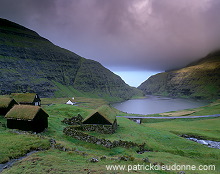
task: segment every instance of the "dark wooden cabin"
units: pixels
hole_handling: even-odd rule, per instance
[[[111,126],[113,130],[115,130],[117,129],[117,125],[116,114],[113,110],[112,108],[107,105],[104,105],[100,107],[96,110],[87,116],[82,122],[82,124],[97,125],[109,125]]]
[[[41,101],[39,96],[37,95],[39,94],[33,93],[13,93],[11,94],[12,98],[14,98],[19,104],[28,105],[32,105],[39,106],[41,105]]]
[[[16,105],[6,114],[5,118],[7,119],[7,127],[11,129],[17,129],[27,131],[31,131],[39,133],[40,132],[44,131],[48,126],[48,119],[49,115],[42,109],[38,106],[24,105]]]
[[[1,96],[0,99],[0,115],[4,115],[5,116],[10,109],[15,105],[18,104],[16,101],[8,96]]]

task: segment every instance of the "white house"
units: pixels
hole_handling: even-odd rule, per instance
[[[66,104],[73,105],[76,103],[72,101],[75,99],[74,98],[73,96],[73,98],[67,101]]]

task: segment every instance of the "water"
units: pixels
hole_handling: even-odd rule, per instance
[[[205,145],[211,148],[213,148],[220,149],[220,142],[208,140],[200,139],[192,137],[189,135],[184,135],[186,134],[180,136],[183,137],[187,139],[198,143],[201,144]]]
[[[220,149],[220,142],[213,141],[207,140],[203,140],[195,138],[186,138],[186,139],[197,142],[198,143],[205,145],[211,148],[213,148]]]
[[[135,99],[129,100],[119,103],[112,104],[112,106],[121,111],[129,113],[140,114],[145,114],[143,115],[150,114],[162,113],[165,112],[174,111],[186,109],[199,107],[208,104],[208,102],[193,100],[189,99],[173,98],[164,97],[158,96],[147,96],[147,98],[141,99]]]
[[[3,164],[0,164],[0,173],[5,169],[6,169],[10,167],[16,162],[21,160],[29,156],[34,153],[39,152],[35,150],[33,151],[32,151],[21,157],[15,159],[11,159],[11,160]]]

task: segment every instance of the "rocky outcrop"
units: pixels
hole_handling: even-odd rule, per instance
[[[121,99],[128,99],[137,93],[137,91],[126,84],[121,78],[110,71],[97,62],[92,60],[86,59],[74,53],[55,45],[46,39],[40,36],[35,32],[22,26],[4,19],[0,19],[0,94],[7,94],[21,92],[33,92],[37,93],[42,97],[71,97],[81,93],[90,93],[97,96],[109,98],[109,97]]]
[[[186,67],[181,69],[162,73],[157,74],[151,77],[141,84],[138,88],[142,90],[146,94],[161,95],[165,96],[178,97],[186,97],[198,99],[207,99],[211,100],[220,98],[220,52],[215,52],[210,54],[206,57],[198,61],[193,63]]]

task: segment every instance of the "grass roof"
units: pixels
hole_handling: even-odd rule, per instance
[[[112,124],[113,124],[116,118],[116,112],[108,105],[105,105],[101,106],[95,110],[90,113],[82,122],[86,121],[87,120],[96,113],[97,113],[97,112],[101,115]]]
[[[14,119],[31,120],[33,120],[39,111],[42,110],[39,106],[25,105],[16,105],[6,114],[5,118]]]
[[[17,102],[22,103],[22,102],[25,103],[32,103],[34,101],[36,94],[37,93],[13,93],[11,94],[12,98],[14,98]]]
[[[13,99],[8,96],[1,96],[0,99],[0,108],[7,108],[9,104],[10,104]]]

